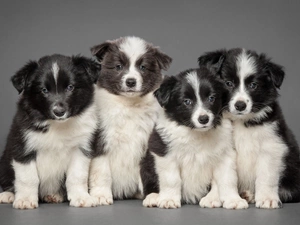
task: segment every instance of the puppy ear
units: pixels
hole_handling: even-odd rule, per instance
[[[266,59],[266,57],[263,53],[262,55],[261,53],[260,58],[267,61],[265,64],[265,70],[269,75],[275,87],[279,89],[281,86],[285,76],[284,68],[281,66],[272,62],[268,59]]]
[[[97,45],[91,48],[91,51],[92,55],[96,57],[99,62],[101,62],[102,61],[105,54],[108,51],[109,47],[113,44],[109,42],[105,42],[99,45]]]
[[[163,107],[167,105],[169,101],[173,91],[178,81],[175,76],[170,76],[172,77],[165,77],[165,78],[159,89],[154,92],[154,94],[158,101],[161,106]]]
[[[16,74],[11,77],[11,82],[12,80],[13,85],[17,90],[19,94],[24,90],[28,79],[36,70],[38,67],[38,63],[35,61],[30,61],[18,71],[17,70]]]
[[[100,64],[89,58],[82,56],[76,55],[78,56],[73,56],[72,59],[74,66],[78,67],[79,69],[83,69],[91,78],[93,82],[93,83],[97,83],[99,77],[100,69],[101,68]]]
[[[155,48],[155,52],[154,56],[157,61],[159,65],[160,69],[167,71],[170,66],[171,62],[172,62],[172,58],[160,51],[159,49]]]
[[[226,57],[227,51],[225,50],[217,50],[219,51],[209,52],[208,52],[198,58],[198,63],[200,67],[203,66],[207,67],[212,73],[217,74],[220,72],[222,65]]]

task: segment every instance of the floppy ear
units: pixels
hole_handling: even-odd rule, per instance
[[[89,58],[82,56],[77,55],[72,57],[73,64],[80,69],[83,69],[91,78],[94,84],[95,83],[98,81],[98,80],[100,72],[100,68],[101,68],[100,64]]]
[[[227,51],[225,50],[217,50],[219,51],[209,52],[208,52],[198,58],[198,63],[200,67],[203,66],[207,67],[212,73],[217,74],[220,72],[222,65],[226,57]]]
[[[108,51],[109,47],[113,44],[109,42],[105,42],[99,45],[97,45],[91,48],[91,51],[92,55],[96,57],[99,62],[101,62],[105,54]]]
[[[38,67],[38,63],[35,61],[30,61],[18,71],[17,70],[16,74],[11,77],[11,82],[12,80],[13,85],[17,90],[19,94],[25,89],[26,83],[30,75],[32,75]]]
[[[172,61],[172,58],[162,52],[157,48],[155,48],[154,58],[156,59],[159,65],[160,69],[167,71],[169,67]]]
[[[163,107],[167,105],[173,92],[176,85],[178,81],[175,76],[170,76],[172,77],[166,77],[158,90],[155,91],[154,94],[158,101],[161,106]]]
[[[268,60],[266,63],[265,68],[266,71],[269,75],[275,87],[279,89],[282,84],[283,80],[284,80],[285,74],[283,67]],[[265,55],[262,54],[260,57],[265,58]]]

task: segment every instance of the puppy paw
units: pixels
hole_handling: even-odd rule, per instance
[[[59,203],[63,202],[64,199],[62,195],[60,194],[55,194],[51,195],[47,195],[42,198],[43,201],[49,203]]]
[[[162,199],[160,200],[159,200],[157,205],[158,205],[159,208],[172,209],[180,208],[181,207],[181,203],[180,200],[174,199]]]
[[[256,200],[256,207],[259,208],[270,209],[274,209],[281,208],[282,206],[282,204],[280,200],[276,198],[274,199],[270,198],[266,198],[264,199],[260,199]]]
[[[247,209],[249,207],[247,201],[245,199],[239,198],[235,198],[237,199],[229,199],[224,201],[223,204],[223,208],[230,209]]]
[[[13,202],[15,198],[15,197],[14,193],[10,192],[3,192],[1,193],[0,194],[0,203],[4,203],[8,204],[13,203]]]
[[[74,197],[70,197],[69,199],[70,203],[70,206],[77,207],[93,207],[97,206],[97,199],[93,197],[88,194],[83,194],[85,195],[74,195]]]
[[[255,202],[254,195],[253,193],[252,193],[248,190],[241,192],[240,196],[242,196],[240,197],[244,199],[249,203],[253,203]]]
[[[91,190],[90,195],[97,199],[97,205],[112,205],[113,203],[113,198],[112,194],[110,190],[99,190],[93,189],[95,190]]]
[[[38,207],[38,199],[36,198],[32,198],[28,197],[26,198],[19,198],[14,200],[13,204],[13,208],[18,209],[34,209]]]
[[[143,201],[143,206],[146,207],[156,207],[158,204],[158,200],[159,194],[155,193],[150,193],[152,194],[147,195],[145,199]]]
[[[200,207],[205,208],[218,208],[222,206],[222,205],[221,201],[217,198],[211,198],[210,196],[206,196],[202,198],[199,203]]]

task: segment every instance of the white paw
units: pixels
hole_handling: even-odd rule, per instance
[[[51,195],[47,195],[42,198],[44,202],[51,203],[59,203],[63,202],[64,199],[62,195],[58,194],[55,194]]]
[[[113,203],[113,197],[111,191],[112,190],[94,189],[92,191],[91,189],[90,195],[96,198],[97,200],[97,205],[112,205]]]
[[[274,199],[270,198],[266,198],[264,199],[260,199],[256,200],[256,207],[259,208],[270,209],[274,209],[281,208],[282,206],[282,204],[280,200],[276,198]]]
[[[10,192],[3,192],[1,193],[0,194],[0,203],[13,203],[13,202],[15,198],[15,197],[14,193]]]
[[[202,198],[199,203],[200,207],[205,208],[218,208],[222,206],[222,205],[221,201],[217,198],[211,198],[210,196],[206,196]]]
[[[223,204],[223,208],[230,209],[247,209],[249,207],[247,201],[245,199],[239,198],[235,198],[237,199],[229,199],[224,201]]]
[[[93,197],[88,194],[85,194],[81,196],[77,195],[79,196],[70,197],[69,199],[70,203],[70,206],[77,207],[92,207],[97,206],[97,199]]]
[[[143,201],[143,206],[146,207],[156,207],[158,204],[158,200],[159,194],[155,193],[150,193],[152,194],[147,195],[145,199]]]
[[[157,204],[159,208],[172,209],[180,208],[181,206],[181,201],[176,199],[161,199],[157,202],[159,203]]]
[[[19,198],[14,200],[13,204],[13,208],[18,209],[34,209],[38,207],[38,200],[37,196],[36,198],[31,197],[27,198],[29,197],[25,198]]]
[[[241,192],[240,194],[241,198],[245,199],[248,203],[255,203],[254,196],[255,195],[248,190],[245,191]]]

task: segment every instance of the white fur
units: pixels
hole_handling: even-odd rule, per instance
[[[162,208],[179,208],[181,200],[188,203],[198,203],[207,193],[207,187],[215,180],[216,186],[213,186],[209,197],[200,202],[201,207],[214,207],[221,206],[222,201],[224,208],[244,208],[248,207],[247,203],[238,196],[237,187],[237,178],[235,168],[235,154],[232,145],[232,138],[231,134],[232,130],[231,122],[227,119],[223,120],[221,125],[216,128],[204,132],[184,126],[180,126],[175,122],[168,120],[161,109],[156,129],[165,143],[168,143],[168,153],[163,157],[154,154],[156,171],[159,178],[160,192],[158,197],[146,198],[143,204],[147,206],[147,202]]]
[[[256,127],[245,127],[242,120],[237,120],[233,122],[234,124],[234,140],[237,153],[237,168],[239,180],[239,192],[249,192],[250,195],[255,194],[256,207],[269,208],[277,208],[280,206],[278,192],[280,174],[284,168],[283,158],[287,152],[287,147],[276,133],[277,126],[278,126],[276,122],[264,124],[264,125]]]
[[[37,207],[38,192],[43,200],[50,198],[59,201],[63,200],[59,193],[60,183],[64,178],[64,174],[67,173],[67,186],[68,198],[70,201],[70,205],[77,206],[92,206],[91,198],[88,194],[87,182],[88,176],[88,169],[90,160],[81,152],[80,148],[90,151],[89,143],[92,137],[93,132],[96,128],[97,123],[96,112],[96,107],[94,103],[85,112],[78,116],[70,118],[64,122],[50,120],[40,126],[49,125],[49,129],[46,133],[31,131],[26,132],[24,137],[26,140],[26,150],[28,153],[33,150],[37,150],[37,155],[36,160],[28,164],[21,164],[14,161],[13,164],[15,170],[16,178],[15,184],[16,190],[16,200],[24,201],[24,196],[35,196],[32,204]],[[82,204],[73,203],[74,197],[79,198]],[[27,190],[23,190],[26,183],[33,185]],[[14,203],[18,209],[23,207],[21,203]],[[35,181],[28,180],[29,178]]]
[[[98,198],[100,204],[112,204],[112,197],[119,199],[126,197],[133,197],[142,192],[142,187],[140,175],[140,162],[146,151],[149,137],[154,125],[157,115],[158,103],[151,92],[145,96],[132,98],[114,95],[102,88],[97,89],[96,97],[98,106],[98,113],[102,130],[102,135],[105,143],[104,154],[92,160],[90,172],[90,194]]]
[[[53,75],[55,82],[56,86],[57,84],[57,82],[59,70],[58,64],[56,62],[52,64],[52,69]]]

